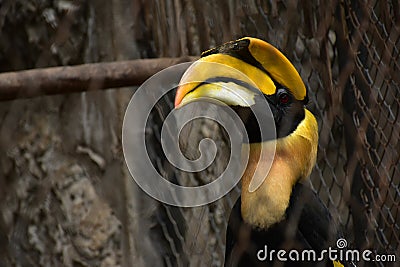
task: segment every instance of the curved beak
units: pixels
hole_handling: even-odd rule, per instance
[[[209,56],[201,59],[192,64],[182,77],[175,98],[175,109],[199,98],[209,98],[221,101],[227,105],[234,106],[248,107],[255,104],[255,99],[257,95],[262,96],[261,87],[265,90],[269,90],[271,93],[275,91],[275,86],[270,77],[258,69],[250,65],[245,64],[241,61],[230,56],[217,54]]]
[[[257,93],[243,86],[233,82],[215,81],[217,82],[207,83],[196,85],[186,84],[178,88],[175,100],[175,108],[178,108],[192,101],[202,98],[209,98],[213,99],[218,100],[228,105],[232,106],[236,106],[249,107],[255,104],[255,100]]]

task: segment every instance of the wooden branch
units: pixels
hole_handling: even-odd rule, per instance
[[[142,59],[116,62],[87,64],[81,65],[27,70],[15,72],[0,73],[0,101],[10,100],[22,98],[28,98],[46,95],[63,94],[86,91],[131,86],[139,86],[147,79],[163,69],[176,64],[196,60],[196,57],[182,57],[180,58],[170,58]]]

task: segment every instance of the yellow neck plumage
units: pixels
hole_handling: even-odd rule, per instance
[[[255,171],[257,164],[264,164],[259,161],[262,147],[261,144],[248,144],[250,153],[249,161],[242,179],[241,208],[243,220],[253,226],[265,229],[284,219],[286,210],[289,204],[292,189],[297,182],[302,179],[308,177],[316,161],[318,138],[318,128],[316,120],[311,112],[305,109],[305,117],[293,133],[283,138],[268,142],[276,142],[276,147],[275,156],[270,170],[261,185],[254,191],[248,190]]]

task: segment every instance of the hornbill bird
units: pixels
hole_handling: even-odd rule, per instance
[[[234,73],[212,69],[200,65],[189,68],[183,77],[192,77],[200,82],[183,84],[182,79],[175,98],[175,107],[180,107],[191,101],[204,97],[219,100],[231,107],[237,113],[244,124],[248,137],[248,143],[241,144],[249,147],[249,159],[241,179],[242,187],[241,195],[232,209],[228,224],[226,239],[225,266],[345,266],[340,261],[329,258],[323,251],[329,247],[336,248],[336,239],[342,236],[339,228],[326,207],[312,190],[304,182],[310,174],[316,160],[318,140],[318,126],[314,115],[304,106],[308,103],[307,89],[296,69],[280,51],[265,41],[254,38],[246,37],[203,52],[199,61],[222,64],[239,71],[248,77],[255,86],[251,85]],[[250,106],[258,104],[257,97],[262,97],[266,99],[271,111],[275,125],[276,136],[274,140],[263,139],[255,117],[250,110]],[[264,180],[256,190],[247,190],[259,161],[263,143],[275,142],[276,148],[274,158],[269,172],[264,174]],[[311,253],[309,258],[299,258],[304,251]],[[311,250],[317,254],[313,259]],[[253,92],[258,89],[258,96]]]

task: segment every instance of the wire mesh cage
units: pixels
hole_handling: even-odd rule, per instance
[[[204,15],[197,25],[205,25],[205,30],[199,34],[199,43],[207,48],[219,43],[229,37],[254,36],[267,40],[282,50],[296,66],[311,93],[310,108],[318,118],[320,139],[317,165],[311,175],[311,185],[332,212],[338,216],[347,236],[354,247],[372,250],[376,253],[393,253],[399,256],[399,198],[399,99],[400,95],[399,80],[395,73],[399,70],[400,33],[399,28],[399,2],[349,2],[321,1],[317,2],[277,1],[266,2],[262,1],[247,2],[239,1],[224,2],[208,2],[203,9]],[[165,226],[177,224],[173,217],[158,221],[167,240],[179,234],[184,236],[174,242],[185,246],[181,252],[176,251],[176,245],[171,247],[172,253],[167,256],[167,266],[181,265],[200,266],[221,266],[224,259],[224,239],[227,220],[227,215],[238,196],[238,188],[223,199],[206,207],[190,210],[180,210],[188,228],[182,233]],[[187,19],[191,9],[196,10],[196,3],[189,2],[178,16],[182,19]],[[190,179],[200,181],[211,174],[204,174]],[[387,266],[391,263],[377,263],[378,266]],[[171,263],[171,255],[177,261]],[[171,106],[172,100],[166,100]],[[368,263],[360,262],[361,266]]]
[[[199,54],[207,49],[244,36],[256,37],[267,41],[281,50],[295,66],[309,90],[310,102],[307,107],[317,116],[320,136],[317,163],[310,177],[310,184],[329,209],[339,220],[352,247],[360,249],[371,249],[376,254],[395,254],[398,262],[373,262],[373,266],[397,266],[400,259],[400,74],[400,1],[329,1],[194,0],[104,1],[0,1],[0,24],[4,38],[0,42],[0,71],[56,65],[63,65],[131,58],[173,57]],[[156,201],[137,188],[127,192],[133,182],[122,165],[121,141],[118,137],[125,108],[132,92],[96,92],[64,97],[59,96],[0,106],[2,124],[0,148],[7,152],[0,159],[3,177],[0,181],[1,202],[0,235],[0,265],[40,266],[118,266],[222,266],[224,261],[225,234],[230,211],[241,192],[239,185],[223,198],[208,205],[194,208],[173,207]],[[178,184],[193,186],[207,184],[224,170],[230,149],[224,133],[218,126],[208,121],[196,122],[189,130],[190,143],[182,144],[189,158],[196,158],[198,141],[207,136],[219,145],[217,159],[210,168],[198,173],[183,173],[176,170],[161,152],[160,133],[164,119],[173,108],[173,91],[162,99],[150,115],[147,125],[146,145],[154,166],[165,178]],[[17,148],[9,148],[10,136],[19,131]],[[99,154],[108,155],[102,159],[81,144],[93,145]],[[97,199],[95,192],[103,192],[107,205]],[[40,116],[50,121],[55,129],[42,122]],[[129,181],[116,182],[116,177],[129,177]],[[98,243],[92,240],[97,232],[100,237]],[[76,122],[75,114],[80,114],[82,122]],[[80,130],[67,136],[72,127]],[[370,266],[362,261],[356,266]],[[89,213],[94,216],[92,220],[86,219]],[[89,155],[91,161],[84,158],[82,154]],[[99,226],[105,229],[89,231]],[[77,209],[67,210],[68,204]]]

